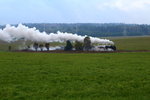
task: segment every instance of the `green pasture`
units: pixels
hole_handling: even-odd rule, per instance
[[[149,100],[150,98],[150,52],[144,53],[110,53],[88,54],[73,54],[67,53],[69,54],[49,53],[30,53],[8,52],[0,52],[0,100]]]
[[[142,36],[144,37],[125,37],[111,38],[113,37],[109,38],[109,39],[113,41],[114,41],[115,45],[117,46],[118,50],[150,50],[150,36],[144,36],[146,37]]]

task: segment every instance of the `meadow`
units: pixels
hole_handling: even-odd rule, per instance
[[[139,36],[140,37],[136,36],[138,37],[116,37],[112,38],[114,37],[108,38],[109,39],[113,41],[114,41],[115,45],[117,46],[118,50],[150,50],[150,36],[141,36],[143,37]]]
[[[130,53],[115,53],[83,54],[85,53],[79,54],[73,54],[69,53],[67,54],[61,53],[63,54],[57,53],[30,53],[8,52],[0,52],[0,100],[149,100],[150,96],[150,52]]]

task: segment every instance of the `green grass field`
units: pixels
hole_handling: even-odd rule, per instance
[[[121,53],[85,54],[61,54],[55,53],[57,54],[47,53],[30,53],[0,52],[0,100],[149,100],[150,98],[150,52],[144,53]]]
[[[150,36],[146,36],[144,37],[124,37],[112,38],[108,38],[113,41],[114,41],[115,45],[117,46],[118,50],[150,50]]]

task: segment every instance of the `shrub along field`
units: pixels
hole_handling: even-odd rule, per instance
[[[30,53],[0,52],[0,99],[3,100],[149,100],[150,96],[150,52],[144,53],[116,53],[82,54],[76,54],[42,53]]]

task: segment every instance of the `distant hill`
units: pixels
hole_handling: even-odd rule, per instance
[[[35,27],[42,32],[42,31],[46,31],[48,33],[56,33],[58,31],[65,32],[76,33],[80,35],[88,35],[97,37],[101,37],[118,36],[139,36],[150,35],[150,25],[148,25],[142,24],[143,25],[135,24],[130,24],[114,23],[108,23],[104,24],[94,23],[82,23],[72,24],[60,23],[62,24],[56,23],[29,23],[27,24],[23,24],[29,27]],[[1,28],[4,26],[0,26]]]

